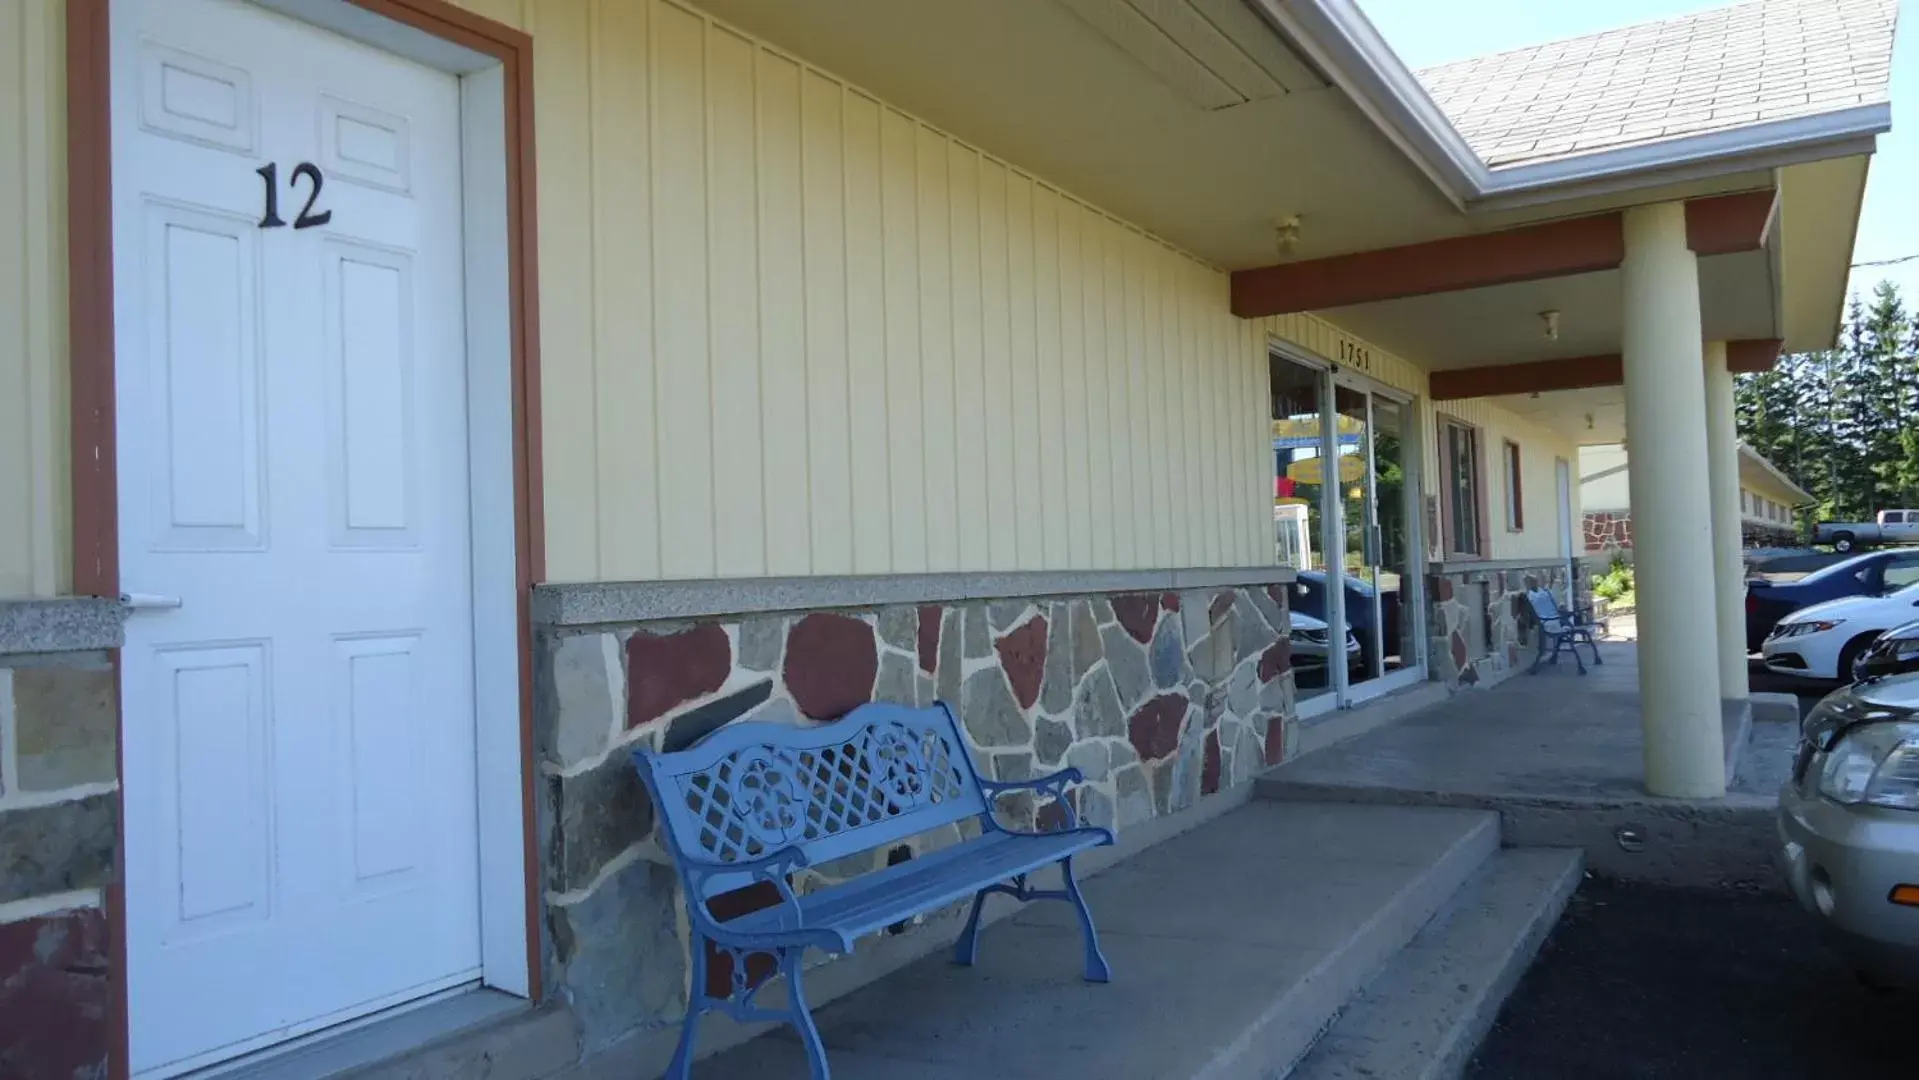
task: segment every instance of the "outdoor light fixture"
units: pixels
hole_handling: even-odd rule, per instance
[[[1539,316],[1544,324],[1544,335],[1547,341],[1557,341],[1559,337],[1560,312],[1555,309],[1540,312]]]
[[[1276,247],[1281,255],[1290,255],[1296,247],[1299,237],[1301,225],[1301,216],[1296,214],[1278,220],[1274,223]]]

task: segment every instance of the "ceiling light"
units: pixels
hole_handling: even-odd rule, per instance
[[[1274,224],[1276,245],[1280,255],[1290,255],[1298,244],[1301,225],[1301,216],[1296,214],[1276,220]]]

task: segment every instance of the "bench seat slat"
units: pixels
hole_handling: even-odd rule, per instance
[[[854,939],[919,914],[973,895],[982,885],[1047,866],[1071,854],[1108,842],[1110,834],[1101,829],[1082,829],[1034,836],[1000,833],[990,834],[799,897],[798,920],[791,905],[782,904],[722,923],[728,937],[738,933],[740,943],[773,945],[817,937],[824,930],[841,939],[841,951],[850,950]]]

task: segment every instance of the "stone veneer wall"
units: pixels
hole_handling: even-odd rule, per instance
[[[1590,511],[1583,514],[1585,549],[1588,553],[1631,548],[1633,543],[1630,511]]]
[[[1532,663],[1540,646],[1537,624],[1524,593],[1543,586],[1553,592],[1564,609],[1578,593],[1565,561],[1537,565],[1478,567],[1468,564],[1436,565],[1429,570],[1427,593],[1430,600],[1430,677],[1456,688],[1493,685]],[[1476,654],[1469,644],[1468,620],[1484,619],[1486,648]],[[1484,612],[1468,611],[1466,596],[1478,596],[1482,590],[1471,586],[1483,586]]]
[[[675,874],[653,837],[653,807],[628,758],[634,745],[681,749],[736,720],[800,724],[830,720],[869,700],[956,704],[981,775],[1006,781],[1077,765],[1089,780],[1074,797],[1085,821],[1119,830],[1190,807],[1283,759],[1297,740],[1284,584],[1157,593],[1033,598],[723,617],[700,621],[543,629],[535,672],[548,986],[567,999],[581,1022],[588,1054],[638,1029],[677,1025],[688,997],[687,928]],[[951,828],[895,848],[804,871],[793,884],[802,892],[955,842],[961,835]],[[1049,823],[1048,808],[1011,796],[1001,800],[1002,818],[1026,828]],[[739,915],[758,903],[742,892],[714,901],[716,916]],[[927,933],[953,933],[952,910],[921,920],[944,925]],[[708,975],[720,990],[729,972],[717,954]]]
[[[119,605],[100,601],[0,601],[0,1077],[103,1078],[108,1074],[112,988],[103,889],[114,880],[117,845],[117,692],[109,645],[118,645]]]

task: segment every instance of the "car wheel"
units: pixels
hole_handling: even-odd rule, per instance
[[[1833,544],[1835,551],[1843,554],[1853,552],[1855,545],[1854,534],[1842,532],[1835,535],[1833,539]]]
[[[1849,684],[1854,681],[1853,670],[1858,657],[1880,636],[1878,631],[1860,635],[1848,642],[1840,652],[1837,669],[1835,676],[1839,682]]]

